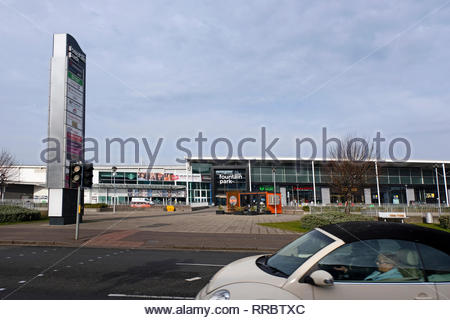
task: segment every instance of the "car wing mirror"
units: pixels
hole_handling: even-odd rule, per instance
[[[314,285],[322,287],[333,286],[334,282],[333,276],[329,273],[327,271],[321,270],[317,270],[315,271],[305,278],[305,282]]]

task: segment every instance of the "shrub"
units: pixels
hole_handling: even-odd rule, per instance
[[[84,205],[85,208],[106,208],[109,206],[105,203],[99,203],[89,204],[89,203]]]
[[[306,212],[309,212],[310,211],[310,207],[307,205],[303,206],[302,205],[302,210]]]
[[[8,205],[6,206],[0,206],[0,223],[11,222],[29,221],[34,220],[39,220],[41,217],[41,213],[37,210],[33,210],[21,207]]]
[[[330,224],[345,222],[356,221],[372,221],[376,218],[361,215],[357,215],[349,214],[338,212],[329,212],[331,213],[313,214],[305,215],[300,221],[303,228],[307,229],[311,229],[322,226]]]
[[[450,215],[445,215],[440,217],[439,216],[440,227],[444,228],[445,229],[450,229]]]

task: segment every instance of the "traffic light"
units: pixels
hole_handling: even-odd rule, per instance
[[[91,163],[86,163],[85,165],[84,163],[83,176],[83,187],[90,188],[92,187],[93,183],[93,164]]]
[[[70,165],[70,187],[72,188],[76,188],[80,185],[82,177],[82,164],[72,163]]]

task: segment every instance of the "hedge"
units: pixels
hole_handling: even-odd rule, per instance
[[[330,213],[311,214],[303,216],[300,220],[302,228],[308,229],[312,229],[326,225],[330,224],[346,222],[355,221],[373,221],[377,218],[367,216],[342,213],[340,212],[334,212]]]
[[[440,227],[444,228],[445,229],[450,229],[450,215],[445,215],[440,217],[439,216]]]
[[[84,207],[87,208],[106,208],[109,206],[105,203],[95,203],[93,204],[85,204]]]
[[[33,220],[37,220],[41,219],[41,214],[38,210],[34,210],[16,206],[4,205],[6,206],[0,206],[0,223],[11,222],[29,221]]]

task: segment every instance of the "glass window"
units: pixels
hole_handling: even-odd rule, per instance
[[[321,232],[316,230],[313,230],[302,236],[289,244],[283,248],[274,255],[270,257],[267,261],[268,266],[282,271],[285,275],[290,275],[308,259],[320,250],[335,241]]]
[[[425,271],[430,282],[450,282],[450,256],[447,254],[434,248],[422,244],[418,244],[419,250],[421,254],[423,260]]]
[[[379,282],[411,282],[424,281],[422,266],[414,243],[400,240],[380,239],[354,242],[343,246],[337,249],[325,257],[318,263],[317,267],[330,273],[336,281]]]
[[[402,184],[411,184],[411,181],[410,172],[409,168],[400,168],[400,179]]]
[[[392,184],[398,184],[400,183],[399,172],[398,168],[388,168],[389,179],[389,183]]]

